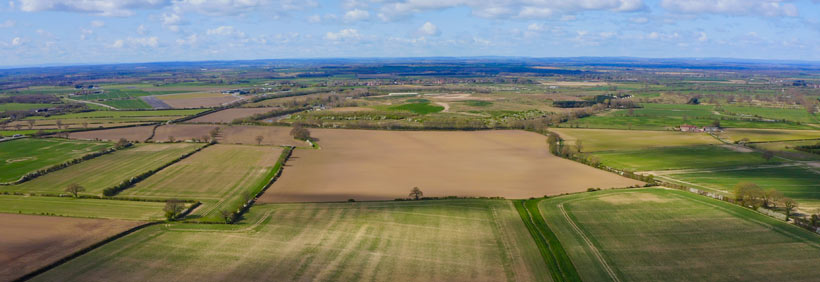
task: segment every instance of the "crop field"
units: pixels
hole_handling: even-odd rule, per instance
[[[180,109],[185,108],[198,108],[218,106],[240,100],[236,97],[231,95],[216,93],[187,93],[183,94],[175,94],[154,96],[174,108]]]
[[[0,214],[0,242],[0,281],[11,281],[30,272],[54,262],[70,254],[120,232],[139,225],[141,222],[116,220],[94,219],[68,218],[7,214]]]
[[[743,139],[747,139],[751,142],[789,141],[790,140],[817,139],[820,141],[820,130],[786,130],[764,129],[727,129],[721,136],[732,141],[738,141]]]
[[[729,105],[722,106],[726,112],[744,115],[757,116],[770,119],[795,121],[807,123],[820,123],[818,116],[810,114],[804,109],[784,108],[753,107]]]
[[[188,121],[192,123],[230,123],[236,119],[249,117],[258,114],[266,113],[275,109],[273,108],[230,108],[196,118]]]
[[[165,120],[169,120],[196,114],[205,111],[205,109],[188,109],[186,110],[164,110],[142,111],[97,111],[56,115],[45,117],[36,116],[27,118],[28,119],[44,119],[48,120],[67,119],[105,119],[128,118],[143,118],[148,119],[157,117],[161,117]]]
[[[221,128],[220,133],[217,139],[220,143],[237,144],[248,144],[257,145],[257,136],[262,136],[262,140],[260,144],[264,145],[285,146],[309,146],[306,142],[294,139],[290,134],[291,127],[271,126],[227,126]]]
[[[156,126],[150,125],[148,126],[142,126],[119,128],[96,130],[77,132],[73,132],[69,134],[69,138],[73,139],[88,140],[97,140],[116,141],[123,138],[129,141],[144,142],[151,136]]]
[[[557,235],[583,280],[588,281],[736,281],[813,281],[820,273],[820,237],[797,227],[738,206],[680,191],[653,189],[631,189],[587,193],[558,197],[541,201],[539,205],[543,216],[552,231]]]
[[[188,280],[209,281],[420,281],[550,281],[549,273],[526,228],[510,202],[502,200],[442,200],[438,201],[325,204],[290,204],[262,205],[254,207],[245,221],[237,225],[192,225],[152,226],[104,246],[37,277],[33,281],[108,281],[121,279],[125,275],[131,280],[154,281]]]
[[[2,103],[0,106],[0,112],[11,111],[20,111],[33,109],[44,108],[48,108],[53,106],[53,104],[30,103]]]
[[[618,151],[608,151],[593,153],[604,164],[608,166],[633,171],[710,168],[720,167],[777,163],[777,158],[767,161],[758,153],[750,151],[740,151],[728,145],[701,145],[699,146],[671,147],[659,147],[640,150]]]
[[[635,130],[629,131],[622,130],[588,129],[550,128],[550,131],[556,132],[566,141],[573,146],[576,140],[582,140],[583,152],[607,151],[612,150],[633,150],[656,147],[686,146],[716,144],[720,144],[719,141],[705,133],[688,133],[673,131],[639,131]]]
[[[808,140],[804,141],[788,141],[776,142],[754,143],[748,145],[760,149],[774,152],[776,155],[787,159],[803,161],[820,161],[820,155],[816,154],[812,154],[796,150],[793,148],[797,146],[814,145],[820,143],[820,140]]]
[[[164,203],[160,202],[107,200],[95,199],[60,197],[24,196],[16,195],[0,195],[0,213],[9,213],[39,215],[47,215],[71,217],[98,218],[136,220],[159,220],[164,219],[163,211]]]
[[[639,182],[551,155],[548,150],[545,137],[531,132],[505,130],[473,132],[428,132],[314,129],[311,134],[319,139],[321,150],[303,149],[296,150],[284,169],[283,174],[259,200],[269,202],[327,201],[362,200],[387,200],[406,197],[412,187],[419,187],[426,196],[435,197],[454,196],[500,196],[510,198],[522,198],[582,191],[592,187],[623,187],[644,184]]]
[[[114,107],[118,109],[151,109],[152,107],[141,99],[125,99],[123,100],[115,100],[101,101],[100,103]]]
[[[207,220],[219,221],[220,217],[219,213],[220,209],[233,210],[240,206],[246,200],[246,196],[256,188],[264,186],[272,176],[271,171],[282,151],[282,148],[274,147],[231,145],[213,145],[187,158],[164,169],[121,193],[122,196],[129,197],[160,199],[180,198],[200,200],[205,204],[194,211],[194,216],[200,216]]]
[[[140,174],[159,167],[201,146],[197,144],[138,144],[133,147],[105,155],[49,173],[18,185],[6,186],[0,186],[0,190],[19,192],[52,193],[52,194],[61,193],[70,184],[78,184],[84,187],[86,191],[80,194],[99,195],[104,189],[118,184]]]
[[[668,175],[671,179],[697,184],[699,188],[716,191],[726,194],[730,193],[736,184],[742,182],[752,182],[764,189],[774,189],[780,191],[786,196],[794,199],[801,203],[801,208],[810,209],[820,207],[820,173],[816,168],[812,168],[800,166],[788,166],[784,167],[739,169],[707,171]]]
[[[61,139],[38,139],[26,138],[3,142],[0,142],[0,182],[11,182],[19,179],[27,173],[42,169],[84,156],[85,155],[111,147],[113,145],[105,143],[76,141]]]
[[[175,141],[179,141],[197,139],[210,138],[210,132],[219,127],[218,125],[183,124],[172,124],[170,125],[163,125],[156,128],[155,134],[152,140],[159,142],[170,142],[172,137]]]

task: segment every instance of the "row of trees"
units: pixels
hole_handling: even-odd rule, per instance
[[[744,206],[747,206],[756,209],[760,207],[767,208],[775,208],[780,207],[785,211],[787,221],[790,215],[798,206],[797,202],[790,198],[784,196],[780,191],[773,189],[764,189],[758,186],[757,184],[749,182],[742,182],[735,185],[733,192],[735,201]]]

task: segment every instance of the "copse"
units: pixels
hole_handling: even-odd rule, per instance
[[[758,186],[757,184],[749,182],[741,182],[735,185],[733,193],[736,201],[740,202],[743,206],[751,206],[755,208],[759,207],[762,202],[764,195],[763,189]]]
[[[170,221],[175,219],[181,214],[185,207],[183,202],[179,200],[175,199],[168,199],[163,209],[164,210],[166,219]]]
[[[290,134],[293,138],[306,141],[311,139],[311,138],[309,130],[299,123],[294,123],[293,126],[292,131],[291,129]]]

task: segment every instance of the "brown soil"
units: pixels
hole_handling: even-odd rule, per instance
[[[312,129],[312,135],[318,138],[321,150],[297,149],[287,164],[281,177],[261,198],[260,202],[295,202],[361,200],[386,200],[406,197],[413,187],[419,187],[426,196],[435,197],[452,196],[500,196],[508,198],[524,198],[583,191],[591,187],[610,188],[644,184],[643,183],[553,156],[548,151],[544,136],[522,131],[431,132]]]
[[[94,243],[141,224],[140,222],[115,220],[70,218],[10,214],[0,214],[0,267],[0,281],[10,281],[58,260]]]
[[[305,142],[293,139],[290,135],[291,127],[269,126],[230,126],[221,128],[221,133],[217,140],[221,143],[232,144],[250,144],[257,145],[256,136],[263,136],[262,145],[291,146],[309,146]]]
[[[112,129],[96,130],[72,133],[68,136],[73,139],[94,140],[100,140],[115,141],[121,138],[131,141],[137,141],[142,142],[151,136],[154,126],[137,126],[139,127],[118,128]]]
[[[158,127],[152,140],[159,142],[165,142],[170,141],[170,137],[173,137],[177,141],[191,140],[195,138],[202,139],[205,137],[209,138],[211,130],[220,126],[214,125],[182,124],[173,124],[171,125],[165,125]]]
[[[248,117],[252,116],[256,114],[266,113],[275,109],[271,108],[231,108],[196,118],[188,121],[194,123],[229,123],[236,119]]]

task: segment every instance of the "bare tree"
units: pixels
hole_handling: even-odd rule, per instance
[[[174,136],[169,136],[168,139],[169,142],[174,143],[176,140]]]
[[[27,121],[28,123],[30,131],[32,129],[33,129],[34,126],[36,122],[36,120],[29,120]]]
[[[290,134],[293,138],[306,141],[311,139],[311,136],[309,130],[299,123],[295,123],[290,133]]]
[[[261,145],[261,141],[262,142],[264,137],[260,135],[255,137],[255,141],[257,142],[257,145]]]
[[[216,127],[209,132],[212,141],[216,141],[216,137],[219,135],[220,129],[219,127]]]
[[[172,220],[176,219],[185,208],[184,204],[182,201],[175,199],[168,199],[163,209],[165,213],[165,215],[168,220]]]
[[[798,206],[797,202],[790,198],[784,197],[782,200],[783,206],[786,213],[786,220],[787,222],[791,214]]]
[[[57,129],[61,129],[63,124],[61,120],[56,120],[55,122]]]
[[[416,200],[418,200],[422,198],[423,197],[423,193],[418,187],[414,187],[409,194],[409,196]]]
[[[771,151],[767,151],[769,150],[762,152],[762,156],[766,161],[770,161],[774,156],[774,153]]]
[[[578,153],[582,152],[583,148],[583,145],[582,140],[578,139],[577,141],[576,139],[575,145]]]
[[[77,198],[79,196],[78,194],[85,191],[85,188],[78,184],[74,183],[68,185],[64,191],[73,195],[73,197]]]

